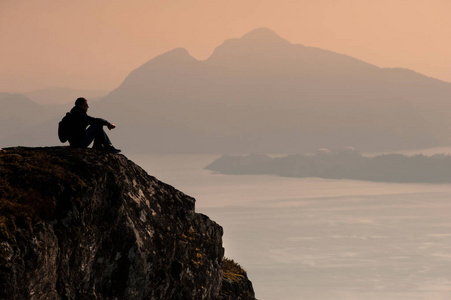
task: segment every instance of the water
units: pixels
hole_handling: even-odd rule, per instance
[[[186,193],[196,198],[196,211],[204,213],[224,227],[224,245],[227,257],[232,258],[243,266],[253,283],[257,298],[261,300],[278,299],[306,299],[317,300],[344,299],[348,300],[361,299],[429,299],[434,300],[451,299],[451,185],[379,183],[347,180],[330,180],[314,178],[284,178],[272,176],[236,176],[216,174],[202,169],[219,155],[153,155],[149,156],[128,156],[150,174]],[[450,153],[448,149],[433,149],[423,153]]]

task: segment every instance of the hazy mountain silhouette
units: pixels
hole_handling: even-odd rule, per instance
[[[185,49],[178,48],[156,57],[130,73],[121,85],[90,108],[89,115],[106,118],[118,125],[111,137],[120,148],[146,152],[237,152],[294,153],[314,150],[325,147],[334,149],[353,146],[362,151],[381,151],[438,146],[451,143],[449,128],[451,124],[451,84],[404,69],[383,69],[343,54],[297,44],[292,44],[268,29],[261,28],[248,33],[241,38],[226,40],[206,61],[195,60]],[[42,142],[55,140],[54,128],[50,128],[52,136],[43,137]],[[26,135],[16,135],[15,141],[11,140],[7,144],[24,139]],[[70,107],[57,114],[60,119]]]
[[[28,98],[37,103],[42,104],[73,104],[74,100],[75,99],[82,95],[86,98],[91,99],[97,99],[102,97],[108,94],[108,91],[98,90],[87,90],[75,89],[60,87],[54,87],[52,88],[42,89],[33,91],[25,94]]]
[[[34,134],[36,135],[36,139],[39,140],[40,133],[33,130],[34,129],[55,116],[58,112],[57,107],[53,106],[40,105],[34,102],[22,95],[18,94],[0,93],[0,138],[1,142],[0,147],[15,145],[24,145],[29,141],[22,138],[14,138],[17,136],[22,136],[22,133],[26,138],[34,139]],[[13,143],[6,142],[5,137],[6,138]],[[55,128],[55,123],[51,125]],[[43,140],[47,140],[46,136]]]
[[[349,56],[321,49],[292,44],[267,29],[257,29],[238,39],[227,40],[205,61],[195,60],[185,49],[175,49],[151,60],[131,73],[119,87],[98,103],[116,123],[126,127],[123,138],[138,148],[149,151],[190,152],[295,152],[311,150],[321,147],[339,148],[347,146],[354,146],[363,151],[391,150],[434,146],[449,141],[444,139],[448,133],[446,118],[442,108],[450,106],[446,100],[451,94],[451,84],[427,77],[406,69],[382,69]]]

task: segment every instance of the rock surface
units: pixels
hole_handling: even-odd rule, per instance
[[[231,269],[225,270],[222,242],[223,228],[204,215],[195,213],[195,199],[150,176],[146,172],[122,155],[109,154],[89,149],[75,149],[63,147],[46,148],[11,148],[0,151],[0,298],[13,299],[255,299],[251,283],[245,273],[231,275]]]

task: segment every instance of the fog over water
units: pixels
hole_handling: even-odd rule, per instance
[[[310,178],[288,178],[260,175],[225,175],[215,174],[202,168],[220,155],[128,156],[144,168],[148,173],[196,198],[196,211],[204,213],[224,227],[224,244],[226,255],[240,263],[248,272],[258,299],[344,299],[348,300],[361,299],[451,299],[451,275],[448,268],[451,263],[451,184],[404,184]],[[430,149],[422,153],[451,153],[451,149]]]

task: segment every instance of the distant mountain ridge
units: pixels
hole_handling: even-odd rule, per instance
[[[75,89],[59,87],[52,88],[42,89],[26,93],[25,95],[33,101],[40,104],[64,104],[73,103],[76,98],[81,97],[92,99],[100,98],[107,95],[108,91],[98,90],[89,90]]]
[[[451,96],[451,84],[404,69],[383,69],[346,55],[316,48],[292,44],[268,29],[261,28],[251,32],[238,39],[225,40],[206,61],[195,60],[185,49],[174,49],[151,60],[132,72],[120,86],[99,103],[118,123],[125,124],[129,130],[129,137],[134,132],[147,138],[133,144],[139,148],[157,152],[289,152],[311,151],[321,147],[338,148],[353,146],[363,151],[391,150],[434,146],[448,142],[447,115],[443,114],[443,107],[449,107],[445,95]]]
[[[385,151],[431,147],[450,144],[451,113],[451,84],[409,70],[397,68],[380,68],[349,56],[322,49],[290,43],[269,29],[259,28],[239,38],[227,40],[215,50],[209,58],[203,61],[195,59],[183,48],[174,49],[152,59],[130,73],[120,86],[91,107],[89,113],[110,120],[118,125],[113,135],[114,142],[123,148],[143,152],[198,153],[298,153],[324,148],[337,149],[352,146],[361,151]],[[20,141],[20,136],[7,142]]]

